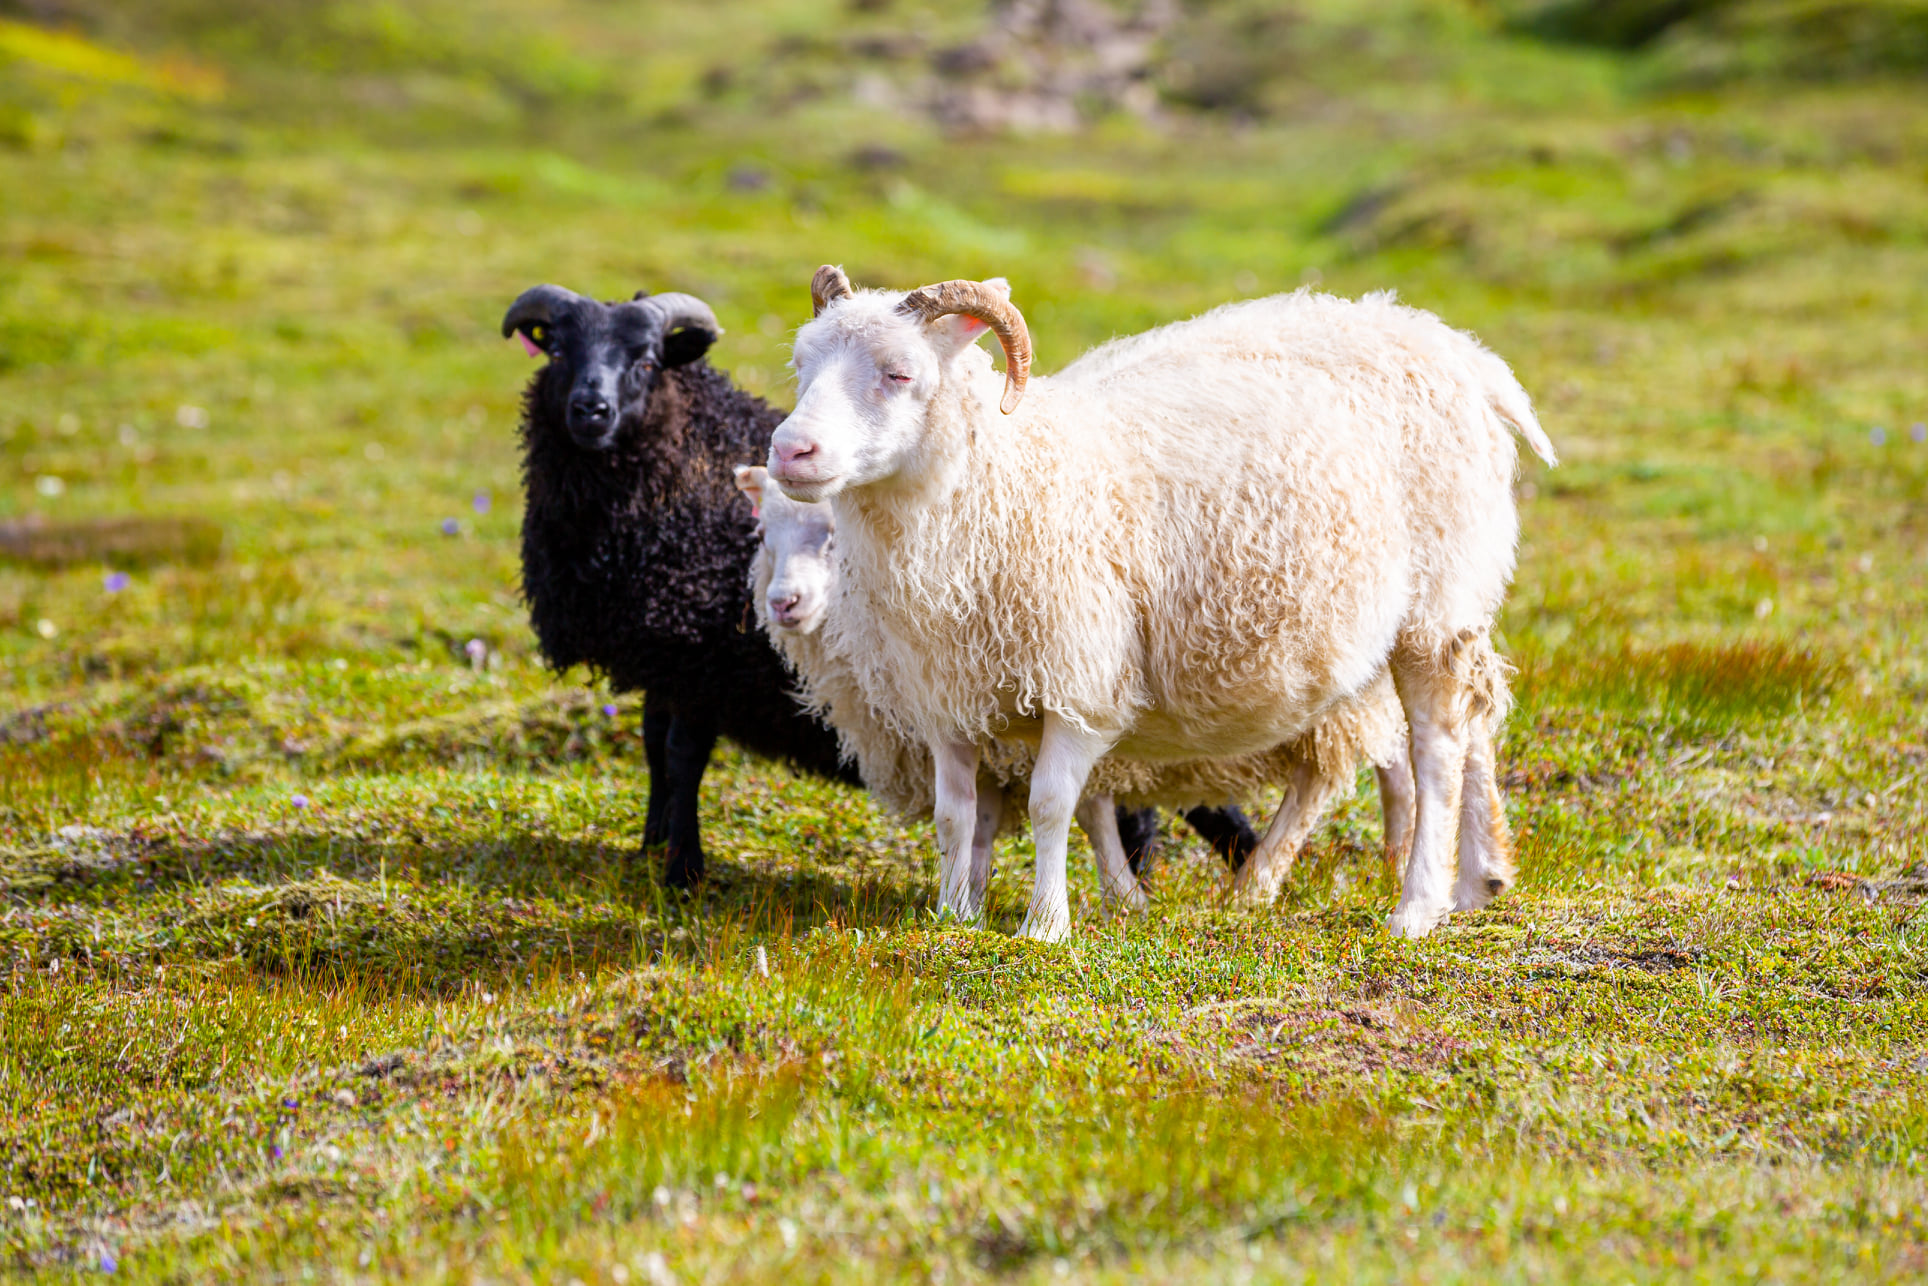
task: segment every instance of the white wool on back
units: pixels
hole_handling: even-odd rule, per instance
[[[1015,415],[998,416],[999,379],[982,350],[969,349],[948,365],[930,405],[921,480],[847,488],[834,494],[840,573],[822,645],[846,661],[874,713],[913,740],[1034,741],[1043,711],[1122,738],[1113,749],[1119,762],[1150,764],[1283,753],[1349,703],[1365,707],[1395,645],[1444,667],[1463,631],[1490,623],[1512,573],[1518,529],[1511,497],[1516,429],[1549,461],[1553,452],[1507,365],[1467,335],[1381,294],[1355,302],[1305,291],[1237,304],[1095,349],[1055,376],[1035,378]],[[891,325],[897,293],[861,291],[804,328],[839,328],[852,343]],[[1371,752],[1377,732],[1331,733]]]

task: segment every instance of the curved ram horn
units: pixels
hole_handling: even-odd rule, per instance
[[[947,315],[964,315],[985,323],[996,333],[1006,357],[1006,384],[1000,408],[1006,416],[1014,411],[1023,395],[1033,354],[1028,329],[1022,315],[1002,292],[981,282],[961,278],[926,286],[909,293],[897,306],[897,311],[928,323]]]
[[[549,283],[530,288],[517,297],[503,317],[501,333],[506,340],[517,331],[529,326],[550,324],[554,314],[560,308],[580,302],[582,297],[564,288]]]
[[[724,333],[711,307],[695,296],[678,292],[665,292],[642,299],[645,306],[655,308],[665,316],[665,334],[684,328],[693,328],[707,332],[712,342]]]
[[[850,297],[854,294],[850,281],[840,266],[825,264],[818,269],[811,282],[811,293],[813,308],[813,316],[820,315],[828,304],[837,300]]]

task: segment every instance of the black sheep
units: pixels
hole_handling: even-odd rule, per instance
[[[504,338],[517,333],[550,359],[525,390],[521,431],[526,499],[522,536],[523,592],[542,653],[557,670],[584,663],[618,690],[644,692],[643,734],[651,782],[643,844],[667,846],[667,882],[687,888],[704,873],[697,812],[699,784],[719,732],[758,755],[785,760],[802,771],[860,786],[853,768],[841,762],[836,734],[798,708],[783,660],[748,619],[748,570],[758,542],[749,506],[735,486],[732,465],[763,459],[783,413],[738,388],[702,358],[722,332],[709,306],[687,294],[639,292],[631,301],[600,303],[551,284],[519,295],[501,323]],[[1194,809],[1186,817],[1234,863],[1257,841],[1238,810]],[[1135,871],[1155,832],[1155,813],[1125,814],[1119,820]]]
[[[526,505],[522,533],[523,591],[542,653],[558,670],[580,663],[605,676],[615,690],[644,692],[643,734],[651,781],[643,843],[668,846],[667,880],[680,887],[700,880],[704,862],[697,821],[698,788],[719,732],[756,754],[788,761],[801,770],[859,785],[853,769],[841,764],[835,734],[796,706],[782,661],[757,629],[745,629],[748,567],[755,548],[754,520],[732,480],[731,465],[767,454],[769,437],[783,415],[701,360],[721,331],[710,308],[690,295],[666,294],[606,305],[547,284],[521,294],[503,320],[504,337],[519,332],[551,358],[525,390],[522,437]]]

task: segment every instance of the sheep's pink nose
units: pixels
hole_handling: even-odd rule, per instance
[[[797,608],[801,600],[801,594],[793,593],[780,599],[773,595],[770,601],[772,615],[781,624],[793,624],[797,614]]]
[[[778,440],[773,445],[779,465],[787,465],[814,457],[818,450],[817,444],[807,439],[795,438],[787,440]]]

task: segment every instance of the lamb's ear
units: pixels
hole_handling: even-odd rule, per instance
[[[751,501],[753,517],[760,517],[764,488],[767,482],[767,467],[754,465],[739,465],[734,468],[735,485]]]
[[[632,297],[632,301],[639,301],[650,297],[650,292],[646,289],[638,289]]]
[[[665,336],[662,348],[662,363],[665,369],[683,365],[701,358],[724,332],[709,306],[694,296],[673,291],[649,297],[645,305],[659,311],[664,317]]]

